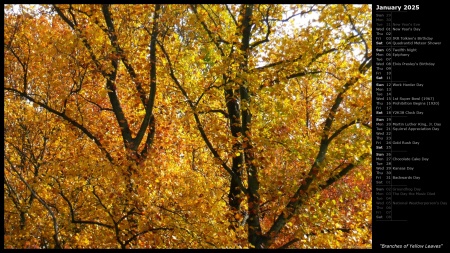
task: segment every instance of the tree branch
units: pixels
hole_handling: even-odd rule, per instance
[[[85,127],[66,115],[66,114],[59,112],[45,104],[34,99],[24,92],[20,92],[20,91],[12,88],[6,87],[4,87],[4,90],[8,90],[13,92],[19,95],[19,96],[23,97],[32,102],[35,103],[44,108],[48,111],[62,118],[74,126],[79,129],[87,136],[95,142],[95,143],[106,156],[108,160],[112,163],[114,163],[113,159],[107,150],[103,147],[98,138],[97,138],[86,128]]]
[[[301,13],[294,14],[284,19],[271,19],[271,21],[287,22],[288,21],[293,18],[297,16],[306,14],[314,11],[318,11],[318,9],[314,9],[315,5],[316,6],[315,4],[311,6],[309,10],[300,12]]]
[[[146,107],[146,113],[142,122],[139,130],[134,140],[134,150],[136,150],[141,142],[147,128],[151,122],[152,118],[154,119],[153,113],[153,109],[155,101],[156,91],[156,48],[158,31],[158,27],[159,11],[162,5],[157,4],[154,11],[153,20],[154,21],[151,33],[146,29],[147,32],[150,33],[151,38],[150,45],[150,92]],[[153,138],[155,129],[155,125],[153,125],[153,129],[151,125],[149,135],[152,137],[148,137],[146,141],[146,145],[149,146],[153,143]]]
[[[135,84],[140,98],[142,103],[145,107],[147,106],[145,93],[134,69],[129,62],[127,58],[122,49],[118,43],[116,33],[115,35],[115,30],[111,15],[109,8],[109,4],[102,5],[102,10],[108,29],[103,29],[107,34],[110,40],[112,46],[114,47],[118,57],[120,58],[129,74]]]
[[[55,242],[55,249],[61,249],[62,247],[61,243],[59,239],[59,228],[55,214],[53,212],[48,205],[45,200],[42,199],[26,181],[18,171],[12,165],[11,169],[12,168],[19,178],[26,186],[31,193],[44,207],[49,213],[52,218],[53,223],[53,227],[54,233],[53,238]]]
[[[113,67],[112,73],[107,73],[102,67],[100,63],[95,55],[91,46],[85,37],[81,35],[81,32],[77,26],[75,17],[71,11],[71,4],[69,8],[69,12],[72,16],[73,22],[69,20],[69,18],[65,16],[61,9],[55,5],[52,5],[58,14],[78,35],[87,49],[93,61],[97,68],[102,74],[106,81],[106,87],[108,90],[108,95],[115,115],[121,130],[122,135],[124,144],[126,148],[131,148],[133,141],[130,129],[127,120],[121,107],[120,102],[116,93],[115,81],[118,67],[118,60],[114,58],[110,60]],[[112,22],[106,11],[107,7],[102,6],[103,13],[105,17],[105,22],[110,23],[109,31],[108,35],[111,40],[117,40]]]
[[[157,228],[151,228],[147,229],[135,234],[127,240],[124,243],[125,246],[129,244],[130,242],[134,240],[139,236],[143,235],[149,232],[157,231],[162,230],[173,230],[173,228],[159,227]]]
[[[320,188],[321,190],[326,188],[328,187],[338,180],[343,177],[351,171],[351,169],[352,169],[365,159],[371,155],[369,153],[365,153],[356,159],[356,163],[350,163],[337,174],[329,178],[324,185],[321,185]]]
[[[229,8],[227,4],[225,4],[225,6],[234,23],[237,27],[238,23],[236,19]]]
[[[222,114],[225,118],[229,118],[229,114],[225,111],[221,109],[211,109],[213,110],[203,111],[198,112],[198,114],[213,113],[218,113]]]
[[[221,47],[220,46],[219,42],[222,42],[226,44],[230,44],[230,43],[220,38],[222,37],[218,36],[218,39],[215,38],[213,34],[209,29],[205,23],[205,22],[202,21],[200,22],[204,30],[206,31],[210,39],[212,40],[216,47],[220,52],[222,56],[226,56],[225,55]],[[197,19],[198,20],[200,21],[200,19],[198,15],[197,8],[195,4],[191,4],[190,6],[195,15],[196,15]]]
[[[259,41],[253,42],[250,46],[251,49],[261,44],[269,41],[269,37],[271,32],[271,26],[268,19],[269,19],[269,16],[270,4],[267,8],[266,16],[264,20],[265,24],[266,22],[267,30],[266,35],[264,39]]]
[[[297,238],[294,238],[294,239],[283,245],[278,248],[279,249],[286,249],[291,245],[301,240]]]
[[[301,184],[286,206],[287,214],[283,211],[276,220],[267,233],[267,238],[265,243],[270,243],[271,241],[285,225],[290,218],[295,214],[303,202],[302,199],[306,198],[308,193],[309,187],[316,177],[326,156],[327,150],[331,140],[330,141],[329,133],[336,113],[343,99],[344,93],[353,85],[358,81],[358,77],[353,77],[346,82],[346,83],[338,94],[333,105],[330,110],[325,122],[318,153],[314,162],[305,180]],[[337,134],[332,136],[332,138],[336,138]],[[354,167],[349,167],[349,170]],[[345,126],[341,131],[346,128]]]
[[[209,140],[201,124],[200,120],[196,111],[196,108],[194,104],[190,99],[186,91],[176,77],[173,70],[172,64],[170,58],[163,45],[158,42],[158,44],[163,52],[168,62],[170,75],[172,79],[178,88],[186,99],[190,107],[194,113],[194,118],[197,124],[197,129],[199,130],[200,134],[214,157],[220,161],[221,165],[232,177],[237,175],[227,166],[226,162],[222,160],[220,156]],[[243,192],[247,193],[247,189],[243,185],[241,181],[239,186]]]
[[[80,220],[76,220],[75,217],[75,212],[72,204],[65,194],[63,192],[59,181],[54,177],[52,177],[57,183],[59,185],[60,189],[59,193],[66,202],[68,204],[71,217],[71,222],[73,223],[86,224],[97,225],[112,229],[113,227],[113,226],[99,222],[94,221]]]

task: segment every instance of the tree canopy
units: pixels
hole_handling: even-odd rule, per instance
[[[135,5],[58,4],[54,5],[4,5],[4,248],[371,248],[371,175],[372,82],[371,5],[187,4]]]

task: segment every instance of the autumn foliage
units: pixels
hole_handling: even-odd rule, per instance
[[[80,5],[4,5],[4,248],[371,248],[371,65],[371,5],[187,5]]]

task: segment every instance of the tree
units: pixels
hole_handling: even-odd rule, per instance
[[[371,247],[371,10],[369,5],[69,5],[33,6],[5,6],[5,180],[5,235],[5,247],[123,248],[188,248]]]

